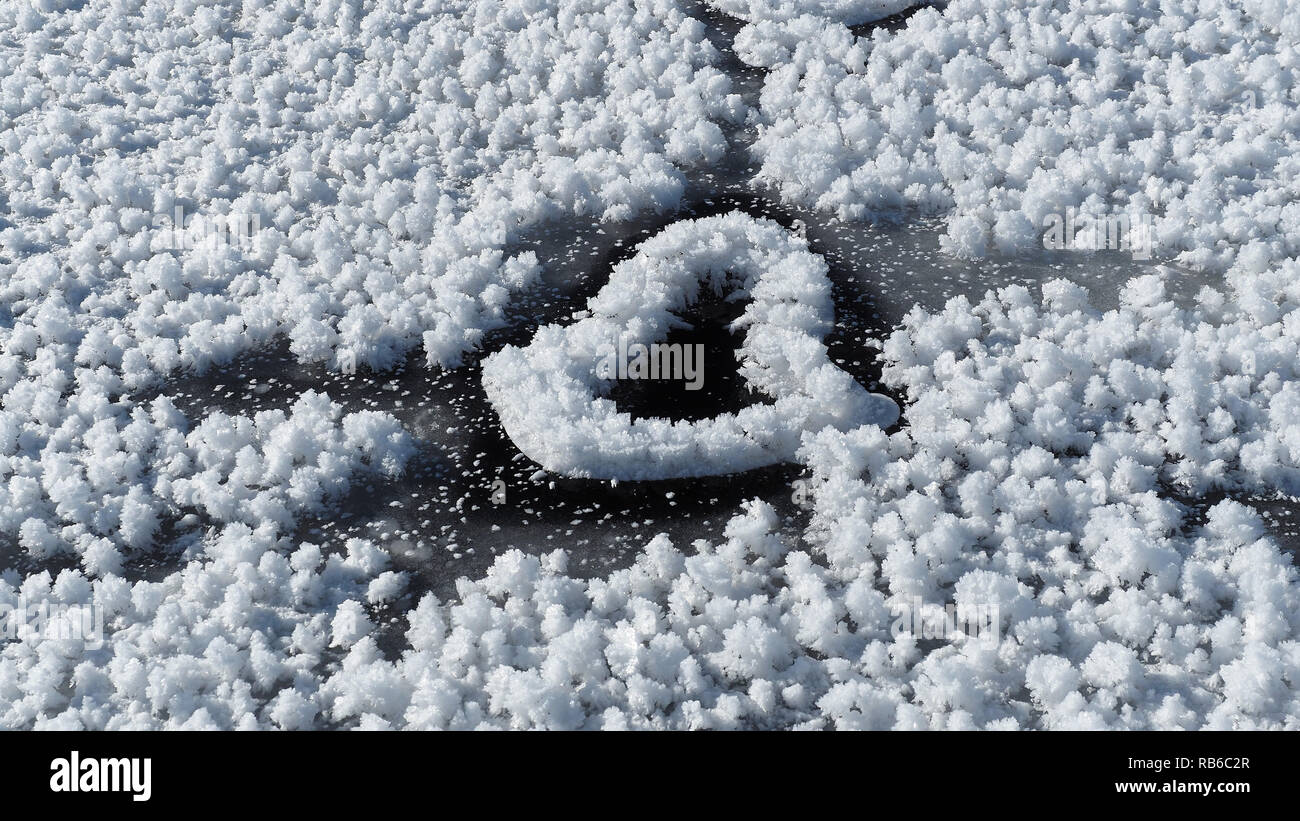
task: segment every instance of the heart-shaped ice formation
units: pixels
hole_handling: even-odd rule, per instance
[[[830,426],[844,430],[864,424],[891,425],[899,416],[898,406],[887,397],[869,393],[829,359],[821,337],[833,326],[834,313],[826,263],[799,237],[774,222],[738,212],[675,223],[641,245],[635,256],[614,266],[609,282],[588,303],[589,315],[568,326],[551,325],[540,328],[527,348],[508,346],[483,361],[483,385],[508,434],[522,452],[552,472],[575,477],[636,480],[690,477],[732,473],[792,460],[803,434]],[[634,419],[604,396],[612,388],[615,369],[605,367],[612,353],[659,342],[683,322],[675,316],[697,300],[702,282],[734,299],[750,298],[745,312],[731,327],[746,329],[739,370],[749,385],[776,400],[698,421],[675,421],[658,418]]]

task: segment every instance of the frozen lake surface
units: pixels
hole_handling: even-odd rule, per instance
[[[306,390],[324,391],[349,412],[370,409],[392,413],[421,443],[402,480],[361,482],[327,514],[302,521],[292,538],[336,545],[353,535],[372,539],[391,553],[397,566],[414,574],[413,595],[429,590],[446,597],[459,576],[481,577],[497,555],[514,547],[535,554],[563,547],[571,552],[570,573],[589,578],[629,564],[648,538],[662,531],[683,547],[698,538],[717,539],[723,526],[752,497],[768,500],[782,515],[787,535],[798,540],[808,517],[791,498],[790,483],[800,475],[798,466],[775,467],[731,476],[666,481],[610,483],[545,475],[510,442],[483,394],[477,362],[505,344],[526,344],[539,325],[566,321],[603,283],[612,264],[631,254],[638,241],[674,220],[740,209],[790,226],[803,221],[811,247],[830,263],[838,323],[826,341],[834,361],[870,390],[882,390],[868,340],[884,338],[914,304],[934,310],[956,294],[978,299],[987,290],[1018,283],[1034,289],[1046,279],[1062,276],[1089,287],[1099,308],[1112,308],[1121,284],[1152,268],[1121,253],[1070,253],[969,262],[950,258],[939,251],[937,224],[927,220],[871,225],[837,222],[754,195],[725,193],[699,196],[677,212],[614,225],[582,222],[546,226],[530,241],[546,271],[541,282],[513,303],[510,326],[490,334],[481,350],[455,371],[429,367],[417,351],[394,370],[346,375],[298,363],[284,345],[261,351],[201,375],[179,378],[161,388],[192,419],[217,410],[239,415],[286,406]],[[686,317],[710,329],[703,390],[694,394],[653,382],[654,388],[615,393],[619,406],[640,415],[698,419],[754,401],[728,366],[736,342],[725,332],[725,315],[716,314]],[[1276,523],[1275,536],[1288,548],[1300,543],[1292,504],[1253,501]],[[1171,294],[1190,298],[1206,281],[1174,272],[1169,279]]]
[[[960,0],[851,27],[906,0],[820,0],[799,16],[767,0],[455,0],[450,4],[209,4],[189,12],[159,6],[131,30],[111,2],[1,9],[0,121],[0,604],[99,611],[104,641],[51,634],[64,618],[0,644],[0,728],[390,728],[1295,729],[1300,596],[1296,568],[1300,475],[1300,228],[1294,13],[1278,3],[1136,1],[1121,15],[1068,1]],[[601,348],[612,341],[700,344],[704,379],[608,379]],[[1048,219],[1142,219],[1154,255],[1043,249]],[[256,237],[220,229],[257,216]],[[754,467],[699,479],[630,481]]]

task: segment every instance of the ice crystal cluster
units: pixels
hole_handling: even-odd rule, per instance
[[[808,250],[805,241],[773,222],[734,212],[717,217],[680,221],[638,247],[637,255],[615,266],[607,283],[589,304],[588,315],[566,327],[549,326],[540,330],[526,350],[508,346],[485,360],[483,367],[485,389],[509,436],[525,453],[550,471],[589,478],[656,479],[736,473],[793,459],[803,433],[873,424],[889,427],[898,419],[898,407],[887,397],[870,394],[830,360],[821,338],[833,325],[834,311],[825,261]],[[729,299],[749,301],[730,331],[744,333],[737,364],[752,392],[775,400],[698,421],[635,418],[598,393],[613,383],[601,370],[615,352],[659,342],[673,329],[688,325],[678,316],[698,300],[702,285]]]

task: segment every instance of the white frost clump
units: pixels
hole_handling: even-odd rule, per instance
[[[706,0],[709,4],[728,14],[750,22],[770,21],[779,22],[795,18],[801,15],[812,15],[848,25],[871,22],[897,13],[918,4],[913,0]]]
[[[274,536],[269,528],[232,524],[206,538],[201,554],[161,581],[130,582],[115,574],[92,580],[75,570],[33,573],[17,585],[8,576],[0,577],[0,608],[90,608],[104,628],[103,642],[75,636],[0,643],[0,727],[50,729],[303,729],[319,726],[322,709],[318,671],[335,646],[346,652],[373,645],[372,624],[361,604],[369,584],[386,572],[388,555],[366,541],[349,540],[343,553],[326,556],[320,547],[306,543],[295,547]]]
[[[86,569],[96,575],[120,572],[124,549],[144,551],[153,547],[161,519],[197,511],[215,523],[243,522],[251,527],[288,531],[300,512],[316,510],[324,499],[341,496],[353,474],[367,469],[389,476],[399,476],[415,447],[410,437],[390,414],[368,411],[345,414],[328,396],[308,391],[288,411],[267,410],[250,417],[214,413],[187,433],[188,422],[164,396],[127,414],[111,415],[104,406],[70,415],[57,430],[34,426],[22,436],[0,441],[0,532],[19,533],[19,545],[37,559],[64,553],[79,556]],[[10,409],[0,411],[0,426],[13,423]]]
[[[809,54],[850,54],[852,59],[864,59],[865,51],[860,47],[855,49],[856,37],[846,26],[819,16],[806,14],[781,20],[760,20],[742,27],[734,38],[733,47],[739,58],[750,65],[771,69],[793,62],[801,65],[807,62]]]
[[[761,164],[760,177],[786,198],[853,220],[910,208],[949,215],[945,247],[959,256],[981,256],[991,245],[1010,253],[1039,245],[1048,219],[1074,209],[1084,218],[1152,217],[1154,253],[1195,266],[1224,271],[1240,255],[1254,270],[1300,251],[1300,53],[1295,11],[1283,3],[1219,0],[1187,4],[1145,0],[1116,4],[1067,0],[1027,3],[1010,0],[952,0],[942,11],[921,8],[901,31],[854,39],[842,25],[805,17],[795,37],[787,25],[748,26],[737,42],[745,59],[772,67],[761,95],[761,130],[753,149]]]
[[[326,395],[308,391],[295,402],[288,415],[279,410],[259,412],[251,418],[211,414],[187,436],[184,455],[169,454],[158,483],[176,506],[198,508],[219,522],[241,521],[253,527],[272,523],[286,530],[292,526],[297,511],[317,509],[323,500],[336,498],[348,489],[351,475],[366,468],[391,479],[401,475],[415,447],[411,437],[391,415],[367,410],[343,415],[339,406]]]
[[[589,303],[589,315],[566,327],[544,326],[525,349],[508,346],[483,362],[483,385],[505,428],[520,450],[550,471],[593,478],[652,479],[733,473],[792,459],[804,432],[872,423],[887,426],[897,420],[898,408],[889,398],[869,393],[829,360],[821,337],[833,327],[834,313],[825,261],[808,250],[805,241],[775,223],[734,212],[724,215],[675,223],[641,245],[635,256],[615,266],[609,281]],[[683,322],[677,317],[696,301],[702,285],[736,300],[750,300],[732,329],[745,331],[739,365],[748,385],[776,400],[698,421],[675,421],[656,418],[634,419],[601,394],[613,386],[614,373],[601,373],[610,356],[633,345],[659,342]]]

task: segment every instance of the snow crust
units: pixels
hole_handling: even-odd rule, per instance
[[[544,326],[523,350],[509,345],[483,361],[483,387],[511,439],[524,453],[552,472],[587,478],[657,479],[734,473],[792,459],[805,432],[870,424],[889,426],[898,419],[898,407],[887,397],[869,393],[830,361],[821,337],[833,327],[834,311],[825,261],[808,250],[805,241],[772,221],[735,213],[674,223],[639,246],[636,255],[614,266],[608,282],[590,302],[585,315],[569,326]],[[634,418],[601,395],[615,384],[600,368],[608,356],[632,343],[660,343],[674,327],[686,325],[679,317],[697,299],[702,286],[733,300],[748,300],[747,308],[731,329],[745,333],[737,364],[749,387],[776,400],[698,421]]]

